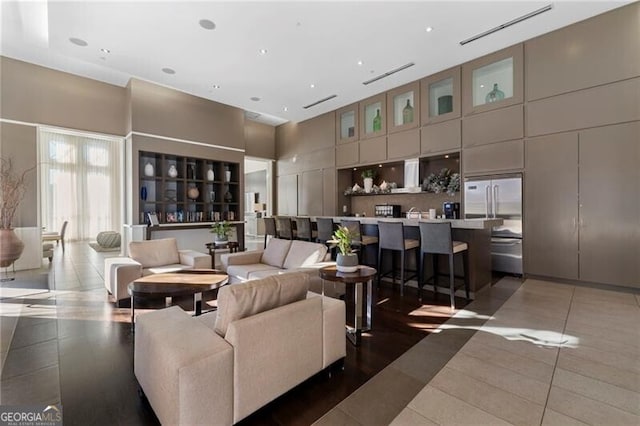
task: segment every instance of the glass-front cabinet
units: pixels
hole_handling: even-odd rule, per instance
[[[239,164],[220,162],[211,160],[140,151],[139,156],[139,188],[138,201],[139,223],[150,223],[150,215],[154,215],[159,223],[189,223],[225,220],[233,221],[239,218],[240,209]]]
[[[360,139],[363,139],[380,136],[386,134],[386,98],[385,94],[380,94],[364,100],[360,102]]]
[[[457,67],[432,75],[421,80],[421,96],[423,108],[422,117],[422,125],[427,125],[455,118],[459,118],[461,114],[460,101],[460,67]]]
[[[356,103],[342,108],[336,111],[336,140],[340,143],[352,142],[358,140],[359,136],[359,117],[358,104]]]
[[[419,123],[420,113],[419,90],[419,82],[418,81],[399,87],[387,92],[387,102],[389,106],[388,110],[387,119],[389,127],[389,133],[417,127]]]
[[[463,96],[464,114],[482,112],[523,102],[523,46],[519,44],[463,65],[463,75],[465,90]]]

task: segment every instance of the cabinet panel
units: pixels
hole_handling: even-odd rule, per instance
[[[459,151],[461,147],[461,120],[452,120],[441,123],[426,126],[421,129],[421,154],[427,154],[436,153],[440,152]]]
[[[432,124],[455,118],[459,118],[461,114],[461,85],[460,81],[461,69],[459,66],[451,69],[432,75],[421,80],[421,104],[422,108],[421,121],[422,125]]]
[[[322,211],[320,214],[327,216],[334,216],[337,214],[336,207],[336,171],[334,168],[322,169],[323,194],[322,199]]]
[[[526,91],[528,100],[533,100],[630,78],[640,76],[640,40],[638,28],[640,28],[640,3],[635,3],[561,29],[525,42],[526,66]]]
[[[336,134],[336,143],[346,143],[355,141],[359,139],[359,105],[355,103],[337,110],[335,111]]]
[[[357,165],[359,158],[359,147],[358,142],[352,142],[352,143],[341,145],[336,146],[336,166],[338,167],[352,165]]]
[[[523,45],[519,44],[467,63],[462,66],[462,75],[463,87],[462,98],[463,114],[465,115],[483,112],[523,102]]]
[[[514,106],[466,117],[462,121],[462,142],[464,147],[468,147],[490,143],[524,138],[524,117],[522,104]]]
[[[294,216],[298,214],[298,174],[291,174],[293,175],[278,176],[276,181],[277,193],[277,210],[276,215]]]
[[[587,130],[580,132],[580,267],[580,280],[627,286],[640,288],[640,190],[640,141],[640,122]]]
[[[360,151],[359,162],[361,164],[366,164],[383,161],[387,159],[387,136],[384,136],[376,138],[370,139],[359,142],[360,146],[359,153]]]
[[[363,139],[377,137],[386,134],[387,127],[386,118],[386,96],[384,93],[365,99],[359,103],[360,109],[360,139]]]
[[[298,214],[303,215],[312,215],[310,216],[322,215],[323,207],[323,198],[319,195],[323,194],[323,175],[322,170],[314,170],[312,171],[308,171],[301,174],[301,183],[299,193],[299,195],[301,202]]]
[[[335,114],[332,112],[298,123],[298,130],[299,138],[297,152],[309,152],[324,147],[333,147],[335,144]]]
[[[527,108],[527,135],[532,136],[594,127],[631,121],[640,120],[640,102],[638,102],[638,93],[640,93],[640,77],[629,80],[579,91],[528,103]]]
[[[419,155],[420,149],[420,129],[415,129],[388,135],[387,156],[390,159],[400,159],[416,157]]]
[[[391,133],[418,127],[420,120],[420,95],[419,97],[420,86],[418,81],[390,90],[387,94],[387,100],[388,110],[387,114],[388,132]]]
[[[465,174],[503,171],[520,169],[524,167],[523,140],[512,141],[504,142],[464,149],[462,162],[463,168]]]
[[[524,235],[525,273],[530,274],[569,279],[578,279],[578,135],[573,133],[526,140],[526,167],[524,181]]]

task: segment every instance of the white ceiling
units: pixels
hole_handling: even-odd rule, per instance
[[[19,2],[2,0],[0,54],[122,86],[133,76],[260,114],[256,120],[274,124],[307,119],[511,45],[623,5],[630,1],[479,1],[293,2],[141,1],[135,2],[117,1],[53,1]],[[552,3],[552,10],[463,46],[460,41]],[[410,62],[416,65],[366,87],[362,82]],[[309,109],[301,107],[334,94],[336,98]],[[216,23],[215,30],[205,30],[198,24],[202,18]],[[83,39],[89,44],[83,48],[70,42],[71,37]],[[177,72],[170,76],[161,70],[167,66]]]

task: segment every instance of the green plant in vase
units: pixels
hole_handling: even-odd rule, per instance
[[[374,169],[366,169],[362,171],[363,184],[365,193],[369,193],[372,191],[373,185],[373,177],[374,179],[376,173]]]
[[[216,234],[215,239],[214,237],[214,242],[219,243],[224,243],[228,242],[228,237],[232,229],[232,225],[227,221],[220,221],[214,223],[211,228],[210,232]]]
[[[358,267],[358,258],[352,249],[353,236],[348,228],[341,225],[334,233],[333,238],[337,247],[339,252],[336,259],[336,266],[338,271],[348,273],[357,271]]]

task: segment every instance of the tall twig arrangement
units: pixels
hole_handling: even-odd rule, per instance
[[[0,229],[10,229],[17,209],[25,194],[27,185],[26,180],[27,173],[33,169],[33,167],[26,170],[21,173],[15,171],[11,159],[0,158]]]

